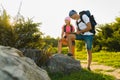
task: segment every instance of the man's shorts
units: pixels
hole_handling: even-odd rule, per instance
[[[76,40],[84,40],[86,45],[87,50],[91,50],[92,48],[93,36],[94,35],[86,35],[76,34]]]

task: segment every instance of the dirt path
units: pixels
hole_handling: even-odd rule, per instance
[[[91,69],[93,71],[103,73],[109,75],[115,76],[116,80],[120,80],[120,69],[117,69],[112,67],[99,64],[95,62],[92,62]],[[81,64],[83,68],[86,68],[87,64],[87,61],[81,61]]]

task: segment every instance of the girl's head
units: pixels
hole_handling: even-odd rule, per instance
[[[70,17],[66,17],[65,19],[65,23],[69,25],[71,21]]]

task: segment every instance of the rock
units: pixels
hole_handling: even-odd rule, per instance
[[[50,80],[50,79],[46,71],[37,66],[34,61],[29,58],[23,56],[22,54],[23,53],[18,50],[10,47],[8,47],[0,46],[0,80]]]
[[[34,60],[35,63],[39,66],[40,66],[41,53],[41,51],[36,49],[20,49],[20,51],[22,51],[24,56],[31,58],[33,60]]]
[[[24,56],[22,52],[14,48],[8,47],[0,46],[0,51],[1,53],[5,53],[17,56],[23,57]]]
[[[47,62],[47,67],[50,72],[52,73],[61,72],[65,73],[69,73],[73,71],[77,71],[81,69],[80,61],[78,61],[68,56],[66,56],[62,54],[56,54],[54,55],[50,58],[48,64]]]
[[[31,58],[33,60],[34,60],[35,63],[40,67],[45,65],[47,60],[49,56],[44,52],[37,49],[20,49],[20,51],[22,51],[24,56]]]

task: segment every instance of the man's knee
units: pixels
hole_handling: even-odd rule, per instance
[[[91,43],[90,41],[86,43],[86,46],[87,50],[92,50],[92,41]]]
[[[87,51],[88,50],[92,50],[92,47],[93,41],[92,37],[89,37],[89,38],[85,40],[86,44]]]
[[[92,47],[91,46],[87,46],[87,50],[92,50]]]
[[[68,39],[74,39],[75,37],[75,35],[71,34],[69,36],[68,34]]]

